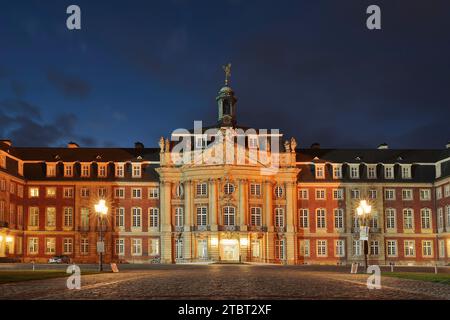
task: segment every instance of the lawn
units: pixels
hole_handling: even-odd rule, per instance
[[[385,272],[387,273],[382,273],[383,276],[392,277],[415,280],[416,280],[439,283],[443,284],[450,285],[450,274],[444,274],[424,273],[402,272],[397,272],[389,273]]]
[[[65,272],[65,270],[40,270],[34,271],[28,270],[24,271],[24,270],[5,271],[1,270],[0,273],[0,284],[23,281],[35,280],[48,279],[53,278],[66,277],[70,275]],[[94,274],[98,272],[82,272],[81,275]]]

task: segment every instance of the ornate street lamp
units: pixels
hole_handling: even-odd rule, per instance
[[[105,200],[101,199],[102,200],[99,200],[98,204],[94,205],[95,209],[96,214],[97,213],[99,221],[99,241],[97,244],[97,250],[99,253],[99,272],[103,271],[103,253],[105,249],[103,238],[103,220],[105,216],[106,216],[108,212],[108,208],[105,203]]]
[[[360,240],[363,240],[364,245],[363,250],[364,248],[364,254],[365,268],[367,269],[368,265],[367,256],[368,256],[369,248],[369,228],[370,216],[372,207],[368,204],[366,200],[361,200],[359,205],[356,210],[358,218],[360,221],[360,230],[359,234],[360,236]]]

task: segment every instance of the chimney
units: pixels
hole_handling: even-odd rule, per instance
[[[67,145],[67,148],[72,149],[80,148],[78,147],[80,146],[76,143],[71,141],[71,143],[70,141]]]
[[[135,149],[144,149],[144,144],[141,142],[135,142]]]
[[[384,143],[380,144],[377,148],[377,149],[381,150],[385,150],[390,148],[389,147],[388,144]]]
[[[0,141],[0,142],[5,144],[9,146],[10,148],[12,145],[12,141],[8,139],[3,139],[1,140]]]
[[[318,142],[314,143],[313,143],[310,148],[313,149],[320,149],[320,143],[316,143]]]

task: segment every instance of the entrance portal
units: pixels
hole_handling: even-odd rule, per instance
[[[228,261],[239,261],[239,243],[237,239],[222,239],[220,243],[220,252],[221,260]]]

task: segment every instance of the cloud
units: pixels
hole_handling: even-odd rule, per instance
[[[47,78],[49,82],[67,98],[75,98],[79,99],[82,98],[86,98],[91,92],[91,87],[89,83],[75,76],[68,75],[56,70],[50,70],[47,74]]]

